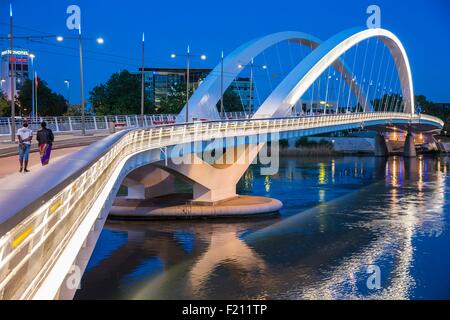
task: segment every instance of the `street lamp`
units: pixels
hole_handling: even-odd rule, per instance
[[[250,62],[250,86],[249,91],[250,91],[248,111],[248,115],[249,119],[252,111],[253,88],[253,79],[254,67],[260,67],[265,70],[267,69],[267,65],[255,65],[254,63],[254,59],[252,58]],[[238,64],[238,68],[241,69],[245,68],[244,67],[242,64]]]
[[[70,105],[70,81],[68,80],[64,80],[64,84],[66,85],[67,89],[67,100]]]
[[[11,140],[14,144],[15,140],[16,131],[15,112],[15,78],[14,80],[15,66],[13,44],[13,18],[12,3],[10,3],[10,35],[9,33],[10,41],[10,47],[11,53],[9,57],[9,61],[8,65],[10,66],[11,100]]]
[[[186,54],[177,54],[173,53],[169,56],[173,59],[177,58],[177,56],[181,56],[186,57],[186,112],[185,121],[189,123],[189,89],[190,65],[190,61],[191,57],[194,58],[198,58],[202,60],[206,60],[207,58],[205,54],[197,55],[192,55],[190,52],[190,48],[188,44]]]
[[[145,65],[145,34],[143,31],[142,36],[142,46],[141,57],[142,61],[141,70],[141,108],[140,123],[143,128],[144,124],[144,106],[145,98],[144,100],[145,90],[145,73],[144,75],[145,69],[144,71]]]
[[[32,108],[31,117],[34,118],[35,118],[35,90],[34,71],[34,63],[35,55],[32,53],[28,55],[31,61],[32,81]]]
[[[57,41],[61,42],[66,39],[78,40],[79,46],[79,50],[80,72],[80,86],[81,106],[81,129],[82,135],[86,135],[85,116],[85,105],[84,90],[83,69],[82,40],[94,40],[93,38],[82,37],[81,30],[81,23],[78,27],[78,37],[67,37],[65,38],[61,36],[57,36]],[[104,39],[100,37],[94,39],[99,44],[104,44]]]

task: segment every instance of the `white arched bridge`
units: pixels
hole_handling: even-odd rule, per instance
[[[189,100],[189,110],[183,109],[177,117],[178,123],[123,130],[35,172],[21,176],[15,181],[0,186],[0,299],[68,299],[72,298],[114,201],[119,187],[123,184],[129,188],[129,196],[141,199],[169,192],[169,177],[175,174],[190,182],[193,187],[192,201],[213,207],[216,203],[236,196],[236,184],[249,165],[267,143],[275,144],[278,140],[359,128],[380,132],[399,131],[408,132],[407,145],[408,155],[413,155],[414,143],[412,136],[417,132],[433,135],[442,128],[444,122],[434,117],[415,113],[413,84],[409,62],[404,47],[395,35],[385,29],[364,29],[358,28],[345,31],[323,42],[316,38],[300,32],[281,32],[250,41],[229,54],[202,83]],[[237,66],[250,63],[252,59],[281,41],[291,41],[310,48],[311,52],[295,66],[270,94],[250,119],[222,120],[216,107],[224,88],[228,88],[243,69]],[[355,81],[354,73],[341,58],[349,49],[370,38],[376,38],[386,46],[393,58],[401,87],[402,102],[393,104],[392,108],[379,109],[361,84]],[[332,67],[340,74],[357,102],[352,108],[337,106],[333,112],[314,113],[312,108],[294,116],[291,110],[319,77]],[[221,149],[232,155],[231,163],[206,162],[199,154],[210,149],[220,140]],[[378,153],[384,156],[385,140],[377,136]],[[225,71],[223,79],[219,76],[222,66]],[[195,118],[207,119],[201,122],[191,122]],[[195,159],[194,163],[180,160]],[[240,148],[244,153],[235,152]]]

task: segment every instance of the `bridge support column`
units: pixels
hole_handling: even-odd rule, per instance
[[[414,140],[414,137],[411,132],[408,131],[405,141],[404,146],[403,156],[406,157],[416,157],[416,152]]]
[[[190,182],[193,186],[193,195],[192,204],[213,204],[236,197],[236,184],[248,168],[264,145],[264,143],[227,148],[223,156],[214,163],[209,163],[204,161],[196,154],[188,154],[176,159],[176,164],[171,159],[167,165],[161,162],[156,165],[164,170],[179,176]]]
[[[380,133],[377,133],[375,137],[375,148],[374,150],[375,156],[380,157],[385,157],[389,156],[389,154],[388,150],[384,136]]]
[[[140,199],[140,200],[157,197],[170,194],[175,193],[175,185],[174,187],[175,178],[169,173],[159,168],[149,165],[148,166],[144,166],[132,172],[124,179],[123,183],[128,189],[128,199]]]

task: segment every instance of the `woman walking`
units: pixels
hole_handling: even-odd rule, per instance
[[[42,128],[37,132],[37,139],[39,146],[40,156],[41,162],[43,166],[47,165],[49,163],[54,137],[52,130],[47,128],[47,126],[46,122],[42,122],[41,125]]]

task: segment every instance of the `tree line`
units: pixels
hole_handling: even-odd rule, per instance
[[[111,75],[107,82],[96,86],[90,91],[88,101],[91,107],[89,113],[100,115],[140,114],[141,104],[141,76],[125,70]],[[39,116],[81,115],[81,109],[79,105],[69,105],[68,101],[61,95],[51,90],[43,79],[38,79],[38,88],[37,92],[39,109]],[[146,114],[156,113],[165,114],[174,114],[179,113],[186,102],[186,88],[184,83],[171,85],[166,96],[162,98],[158,105],[153,105],[148,94],[145,94],[144,106]],[[421,112],[441,118],[445,123],[445,130],[450,132],[450,111],[429,100],[423,95],[415,96],[417,105],[421,110]],[[32,97],[32,80],[26,80],[16,100],[16,115],[27,116],[31,115]],[[402,106],[402,97],[396,94],[386,94],[380,99],[374,99],[372,103],[376,111],[389,110],[399,110]],[[225,111],[242,111],[248,106],[243,106],[239,96],[229,87],[225,92],[223,96]],[[10,104],[3,92],[0,96],[0,116],[10,116]],[[217,109],[220,110],[220,101],[217,105]],[[189,95],[193,93],[191,87]]]

